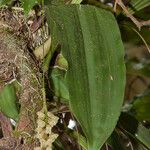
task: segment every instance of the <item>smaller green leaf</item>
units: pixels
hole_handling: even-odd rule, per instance
[[[52,85],[52,90],[55,96],[59,97],[60,98],[64,99],[64,101],[65,103],[67,99],[68,102],[69,98],[69,92],[66,85],[65,80],[65,75],[66,71],[65,70],[61,70],[58,68],[53,68],[51,71],[49,78],[50,76],[50,80],[52,84],[51,87]]]
[[[0,111],[1,111],[7,116],[17,121],[19,116],[18,113],[17,107],[16,103],[17,99],[14,87],[12,84],[7,84],[0,92]]]
[[[141,97],[134,101],[131,111],[133,111],[136,118],[140,121],[147,120],[145,121],[150,121],[150,93],[146,95]]]
[[[136,138],[150,149],[150,129],[145,128],[143,125],[139,124],[137,131],[136,135],[135,133]]]
[[[24,14],[27,16],[29,12],[33,7],[34,5],[38,4],[38,1],[36,0],[21,0],[22,5],[24,10]]]
[[[65,59],[61,53],[57,56],[57,58],[55,64],[57,66],[62,69],[63,69],[67,71],[68,67],[68,63],[66,59]]]
[[[150,0],[131,0],[130,5],[130,7],[129,12],[132,13],[133,13],[142,9],[150,5]]]

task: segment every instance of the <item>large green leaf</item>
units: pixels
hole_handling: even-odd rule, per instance
[[[46,10],[47,10],[47,15],[48,23],[51,29],[52,44],[61,44],[62,49],[62,53],[68,62],[68,69],[66,77],[67,85],[69,89],[70,99],[70,106],[72,111],[80,123],[87,139],[88,145],[88,150],[99,150],[110,135],[115,127],[119,116],[123,99],[124,91],[125,79],[125,75],[124,56],[123,47],[117,23],[115,19],[111,13],[105,10],[97,8],[93,6],[71,5],[66,6],[48,6]]]
[[[16,95],[14,87],[12,84],[7,84],[0,92],[0,111],[1,111],[7,116],[15,120],[18,120],[18,116],[19,118],[16,102]]]

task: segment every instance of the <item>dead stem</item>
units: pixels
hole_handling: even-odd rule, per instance
[[[131,14],[130,13],[127,8],[122,1],[123,0],[115,0],[114,9],[115,13],[116,12],[116,8],[118,4],[122,9],[128,18],[130,18],[133,22],[138,28],[140,31],[141,29],[141,27],[144,26],[150,26],[150,20],[146,21],[139,21]]]

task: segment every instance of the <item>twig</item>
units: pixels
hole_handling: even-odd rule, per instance
[[[32,33],[34,33],[44,24],[45,20],[45,16],[42,16],[37,20],[38,19],[34,20],[34,21],[30,28]]]
[[[146,41],[145,40],[142,36],[136,29],[132,28],[133,31],[136,32],[141,39],[145,45],[149,53],[150,53],[150,48]]]
[[[127,8],[122,1],[123,0],[116,0],[114,6],[114,10],[116,13],[116,8],[118,4],[123,10],[127,17],[129,17],[138,28],[140,30],[142,26],[150,26],[150,20],[146,21],[140,21],[142,22],[138,21],[132,14],[131,15]]]
[[[150,20],[146,20],[148,21],[143,21],[140,23],[144,26],[150,26]]]

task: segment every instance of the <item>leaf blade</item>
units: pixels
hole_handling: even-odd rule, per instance
[[[15,120],[18,120],[19,115],[18,112],[16,104],[17,99],[16,101],[16,95],[13,85],[9,84],[5,86],[4,89],[3,88],[0,92],[0,110],[7,116]]]
[[[70,99],[70,106],[72,111],[75,115],[79,121],[86,136],[88,141],[88,150],[98,150],[103,144],[110,135],[114,128],[116,124],[120,111],[123,99],[124,88],[125,80],[125,70],[123,58],[124,54],[120,34],[115,20],[112,14],[102,9],[91,6],[73,5],[68,6],[50,7],[47,10],[47,14],[51,16],[48,18],[48,22],[51,28],[52,34],[52,42],[57,44],[58,43],[62,45],[62,53],[65,58],[68,62],[68,71],[66,77],[69,89]]]
[[[146,7],[150,5],[150,1],[148,0],[131,0],[130,5],[131,5],[129,11],[129,12],[133,14],[134,13],[137,11],[139,11]]]
[[[34,5],[38,3],[38,1],[36,0],[29,0],[31,1],[27,0],[21,0],[21,4],[22,4],[24,11],[26,17],[31,9],[32,9]]]

